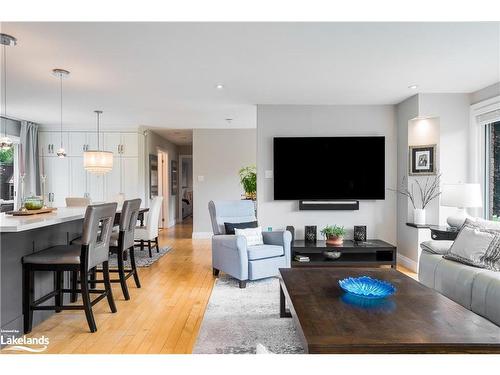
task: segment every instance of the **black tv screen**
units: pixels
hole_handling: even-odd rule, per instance
[[[274,137],[274,200],[377,200],[385,198],[385,136],[368,136],[366,137]]]

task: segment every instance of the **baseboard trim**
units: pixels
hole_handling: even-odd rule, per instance
[[[213,234],[212,232],[193,232],[192,235],[192,239],[208,239],[212,238]]]
[[[397,263],[414,272],[418,272],[418,266],[417,262],[401,254],[397,254]]]

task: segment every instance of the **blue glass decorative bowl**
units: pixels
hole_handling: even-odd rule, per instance
[[[396,290],[394,285],[388,282],[382,280],[374,279],[370,277],[366,276],[362,276],[354,278],[351,277],[339,280],[339,286],[345,291],[354,295],[366,298],[385,298],[390,296],[394,294]]]

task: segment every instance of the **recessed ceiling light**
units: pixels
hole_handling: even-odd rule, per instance
[[[232,118],[226,118],[225,120],[229,126],[230,124],[231,126],[231,124],[233,120]]]
[[[408,88],[414,90],[418,88],[418,85],[412,85],[408,86]]]
[[[219,90],[224,89],[224,85],[222,84],[218,84],[215,86],[217,90],[218,88]]]

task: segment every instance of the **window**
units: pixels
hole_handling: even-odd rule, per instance
[[[0,149],[0,211],[3,212],[13,210],[14,206],[14,185],[15,181],[14,164],[15,156],[14,149],[14,145],[7,149]]]
[[[495,219],[500,218],[500,121],[499,121],[486,125],[486,134],[485,138],[486,142],[486,166],[485,164],[486,173],[485,190],[486,212],[488,219]]]

